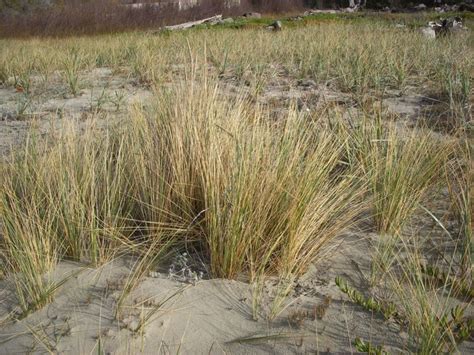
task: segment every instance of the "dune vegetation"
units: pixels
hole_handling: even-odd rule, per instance
[[[401,350],[422,353],[455,352],[463,341],[471,342],[474,325],[472,307],[472,118],[473,32],[434,40],[426,39],[416,28],[421,18],[407,15],[375,21],[357,17],[344,19],[322,17],[289,25],[279,33],[263,30],[257,21],[233,28],[227,25],[176,32],[132,32],[83,37],[0,39],[0,85],[6,90],[15,90],[14,119],[32,122],[24,140],[1,159],[0,202],[0,261],[2,282],[12,290],[17,308],[2,320],[7,328],[14,319],[22,320],[49,305],[73,275],[58,279],[52,276],[60,263],[72,261],[89,268],[99,268],[121,257],[136,260],[115,307],[118,318],[129,294],[158,266],[183,251],[205,264],[206,279],[231,279],[248,283],[252,290],[252,318],[271,322],[285,316],[295,284],[310,268],[330,259],[347,234],[375,235],[370,251],[370,270],[366,276],[369,287],[359,289],[342,275],[334,281],[345,300],[384,317],[409,335]],[[62,98],[74,99],[84,95],[95,69],[110,68],[112,77],[122,78],[151,93],[143,102],[128,105],[123,98],[127,92],[104,90],[92,99],[89,108],[74,118],[60,108],[46,117],[37,114],[40,101],[52,91]],[[386,100],[415,94],[429,99],[431,103],[411,120],[387,110]],[[299,90],[307,84],[317,89],[305,102],[298,98],[267,95],[283,90]],[[384,344],[372,344],[370,339],[355,339],[353,345],[359,351],[382,354]],[[46,134],[35,129],[35,121],[49,121]],[[276,285],[268,299],[263,296],[269,279]],[[326,100],[316,91],[330,91],[337,99]],[[302,323],[306,317],[293,313],[285,317]],[[401,28],[393,26],[401,18],[408,26]],[[145,320],[137,329],[146,330]]]

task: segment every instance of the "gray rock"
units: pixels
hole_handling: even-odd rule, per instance
[[[303,19],[303,17],[301,16],[293,16],[295,17],[291,17],[286,20],[290,21],[302,21]]]
[[[260,19],[262,17],[260,13],[254,12],[250,12],[248,13],[244,13],[242,16],[242,17],[252,19]]]
[[[425,27],[421,29],[421,33],[427,38],[432,39],[436,39],[436,31],[431,27]]]
[[[278,21],[273,22],[268,28],[274,31],[280,31],[282,30],[282,26],[281,21],[277,20]]]

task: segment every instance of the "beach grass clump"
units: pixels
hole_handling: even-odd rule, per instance
[[[213,276],[233,278],[246,273],[253,275],[261,271],[279,273],[301,273],[318,252],[343,230],[349,226],[360,209],[359,198],[363,187],[352,170],[335,177],[342,152],[329,132],[321,132],[314,123],[292,109],[285,120],[279,123],[272,122],[263,110],[250,107],[243,96],[229,102],[218,95],[219,89],[209,82],[206,86],[187,84],[178,89],[181,100],[178,106],[173,95],[164,93],[159,96],[160,112],[151,120],[144,117],[146,130],[163,133],[150,141],[151,134],[141,134],[149,140],[143,142],[141,150],[146,157],[134,160],[144,162],[134,168],[135,175],[141,182],[135,185],[137,200],[146,201],[146,205],[156,205],[158,200],[168,204],[139,218],[144,220],[156,218],[156,213],[163,213],[164,223],[187,225],[188,239],[200,241],[209,257]],[[166,193],[166,198],[150,195],[150,191],[163,191],[158,188],[146,187],[150,184],[171,186]],[[142,166],[162,160],[163,167],[160,171]]]
[[[2,198],[2,211],[3,239],[2,257],[4,261],[5,274],[10,273],[14,275],[13,279],[19,306],[20,306],[22,315],[40,308],[51,301],[52,285],[46,275],[56,263],[58,258],[55,240],[50,237],[53,231],[51,211],[44,211],[33,203],[20,206],[12,201],[11,191],[4,190]]]
[[[375,227],[380,233],[396,235],[400,233],[426,200],[428,192],[433,191],[444,181],[444,172],[455,150],[453,139],[442,139],[428,129],[412,129],[399,124],[383,121],[379,111],[374,114],[366,116],[355,128],[342,124],[335,124],[336,130],[340,136],[345,137],[347,158],[352,164],[359,165],[370,186]]]
[[[356,126],[339,121],[334,124],[333,128],[345,149],[346,158],[349,164],[360,167],[361,177],[367,183],[369,192],[366,197],[367,202],[371,207],[371,215],[374,230],[379,234],[374,249],[370,282],[374,285],[379,281],[381,276],[390,270],[395,262],[395,256],[400,236],[407,232],[415,220],[431,201],[431,196],[439,191],[444,186],[446,169],[452,164],[456,149],[455,139],[443,139],[426,128],[410,128],[400,124],[383,121],[380,111],[374,113],[365,115]]]
[[[173,89],[157,92],[156,103],[147,109],[136,107],[130,111],[130,119],[118,125],[104,126],[96,122],[81,128],[70,122],[58,132],[52,132],[44,138],[32,137],[22,152],[13,156],[6,166],[2,181],[2,220],[5,227],[4,246],[8,260],[12,260],[10,272],[21,274],[33,283],[35,278],[48,272],[61,259],[71,259],[99,266],[120,253],[146,249],[147,245],[157,249],[194,245],[208,258],[212,275],[217,277],[236,278],[246,274],[251,279],[265,274],[299,275],[330,245],[333,240],[351,225],[362,208],[360,198],[366,189],[355,170],[340,168],[341,150],[332,132],[319,130],[317,123],[291,108],[283,122],[272,122],[266,112],[254,104],[243,94],[231,100],[219,95],[219,85],[210,79],[194,78]]]
[[[373,150],[371,157],[372,186],[374,194],[374,212],[376,227],[380,232],[395,234],[400,232],[426,198],[426,194],[436,186],[442,176],[442,170],[449,156],[452,152],[452,148],[449,143],[439,140],[429,132],[415,131],[405,133],[392,128],[385,137],[381,137],[379,141],[373,143]]]

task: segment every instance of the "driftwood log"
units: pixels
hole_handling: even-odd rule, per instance
[[[182,30],[191,28],[197,25],[199,25],[207,23],[215,24],[220,22],[221,20],[222,22],[222,14],[200,20],[193,21],[175,25],[169,26],[165,26],[164,29],[173,31],[174,30]]]

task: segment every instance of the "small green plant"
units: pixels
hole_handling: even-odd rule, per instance
[[[23,93],[17,98],[17,102],[16,115],[20,118],[24,117],[27,112],[31,107],[31,99],[28,93]]]
[[[304,309],[298,309],[291,311],[288,315],[288,323],[293,326],[297,328],[301,328],[306,320],[311,320],[309,321],[321,320],[323,319],[332,301],[332,297],[326,296],[323,301],[323,302],[317,305],[313,306],[310,310]]]
[[[375,312],[380,313],[387,319],[398,319],[399,315],[394,304],[392,303],[383,303],[379,301],[372,297],[366,298],[359,292],[347,284],[347,282],[340,277],[338,275],[335,280],[336,284],[340,290],[346,294],[352,301],[369,310]]]
[[[388,353],[383,349],[383,346],[379,345],[380,346],[371,345],[373,344],[369,341],[365,341],[360,338],[355,338],[354,341],[354,346],[356,347],[357,351],[359,351],[362,353],[366,353],[370,355],[384,355]]]
[[[462,297],[466,297],[470,299],[470,300],[474,299],[474,288],[468,281],[461,278],[459,279],[453,276],[446,272],[442,271],[439,267],[428,265],[420,265],[421,272],[425,274],[428,277],[432,278],[438,285],[443,286],[449,287],[453,290],[454,294]]]
[[[446,315],[439,321],[455,335],[456,342],[460,343],[466,340],[471,336],[474,329],[474,318],[465,317],[465,308],[460,306],[456,306],[451,309],[450,313],[451,319],[447,321],[448,317]]]
[[[357,337],[354,341],[354,344],[357,350],[357,351],[369,354],[370,355],[384,355],[388,353],[383,349],[383,346],[373,346],[371,342],[362,340],[362,339]]]
[[[0,85],[3,85],[7,83],[9,78],[8,68],[3,64],[5,63],[1,63],[0,66]]]
[[[162,64],[163,58],[158,53],[150,51],[142,47],[138,47],[136,55],[132,55],[131,60],[131,66],[133,75],[137,78],[140,83],[148,86],[152,86],[159,82],[159,81],[163,79],[161,75],[163,71]]]
[[[126,92],[122,90],[115,90],[114,92],[114,96],[110,98],[110,99],[114,106],[117,112],[119,111],[126,102]]]
[[[269,77],[271,74],[268,73],[268,69],[267,65],[256,65],[252,70],[254,77],[252,78],[253,94],[256,97],[260,96],[264,90]]]
[[[97,350],[96,354],[99,355],[105,355],[106,353],[105,348],[104,350],[102,336],[99,336],[98,340],[97,338],[96,346]]]
[[[31,79],[31,69],[24,71],[19,74],[14,74],[13,77],[13,85],[17,91],[26,94],[30,94],[31,90],[31,84],[32,86]]]
[[[26,274],[26,273],[12,275],[16,290],[16,294],[22,313],[17,315],[17,318],[21,319],[49,304],[53,299],[56,292],[69,280],[81,271],[71,273],[63,278],[59,281],[52,281],[47,278],[47,276]]]
[[[412,57],[410,52],[411,48],[404,47],[401,53],[395,55],[389,54],[388,57],[388,61],[390,66],[395,87],[403,91],[412,70],[413,62],[411,59]]]
[[[209,50],[209,59],[213,65],[217,68],[218,76],[220,77],[224,76],[225,73],[228,68],[228,62],[229,52],[228,50],[224,50],[223,56],[222,60],[219,60],[212,52],[212,50]]]
[[[456,120],[454,127],[456,129],[467,129],[471,115],[470,111],[471,103],[471,82],[469,68],[470,67],[457,65],[453,63],[446,63],[441,72],[444,94],[446,94],[450,113]]]
[[[73,48],[75,49],[70,50],[66,58],[63,62],[63,76],[67,84],[72,95],[76,97],[79,92],[80,88],[80,83],[79,78],[81,65],[83,59],[80,52],[77,48]]]
[[[94,98],[94,93],[92,89],[91,91],[90,106],[90,111],[95,113],[99,113],[100,112],[104,109],[104,105],[109,101],[111,101],[109,96],[107,92],[107,87],[104,87],[98,96]]]

